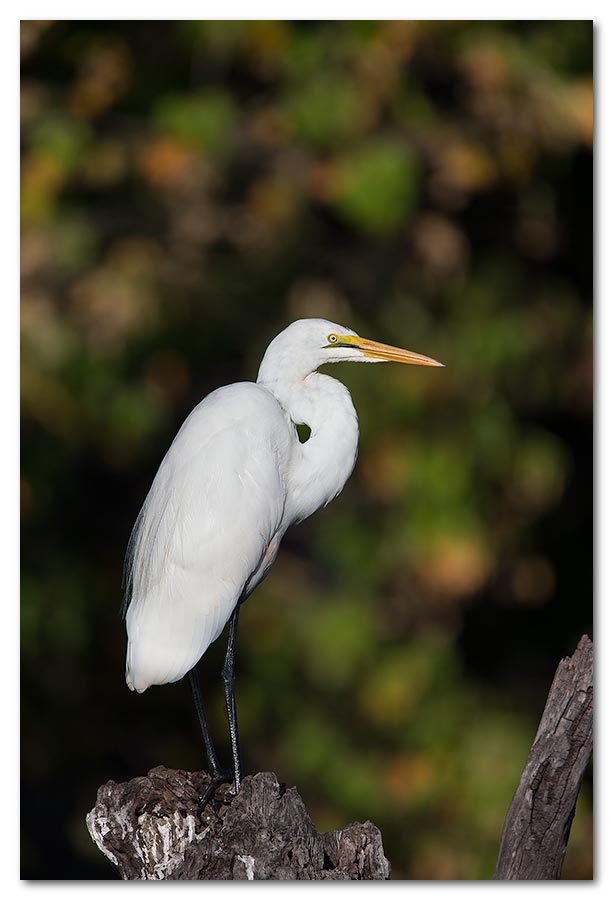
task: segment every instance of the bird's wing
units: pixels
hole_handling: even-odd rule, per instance
[[[196,407],[180,430],[159,469],[134,528],[127,559],[126,618],[128,634],[127,680],[129,685],[140,692],[150,685],[178,680],[196,663],[211,642],[219,636],[250,577],[259,566],[282,521],[285,501],[285,473],[291,432],[282,408],[266,389],[247,382],[216,390]]]

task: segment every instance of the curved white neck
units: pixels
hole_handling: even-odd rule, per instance
[[[284,408],[294,425],[307,424],[311,431],[309,439],[301,444],[297,435],[287,473],[288,495],[285,518],[287,526],[301,521],[326,504],[339,494],[353,470],[357,456],[359,429],[357,415],[348,389],[337,380],[319,373],[312,373],[302,381],[263,381],[258,378],[258,382],[271,391]]]

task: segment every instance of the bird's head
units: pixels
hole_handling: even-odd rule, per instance
[[[296,320],[272,340],[265,353],[258,374],[258,382],[273,382],[281,379],[286,380],[303,379],[324,364],[340,362],[398,362],[406,364],[425,366],[444,366],[439,361],[414,352],[361,337],[352,330],[324,319],[313,318]]]

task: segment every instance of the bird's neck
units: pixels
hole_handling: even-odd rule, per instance
[[[353,470],[357,456],[359,429],[357,415],[348,389],[336,379],[314,372],[302,380],[293,382],[283,381],[264,383],[282,405],[294,425],[306,424],[310,429],[310,437],[302,444],[296,436],[287,473],[288,500],[286,517],[289,525],[301,521],[326,504],[339,494]]]

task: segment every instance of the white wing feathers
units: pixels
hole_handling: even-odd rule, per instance
[[[139,692],[151,685],[176,681],[190,670],[223,629],[250,578],[259,567],[282,522],[286,495],[284,461],[288,459],[291,430],[281,406],[267,390],[249,382],[221,388],[203,400],[187,418],[162,462],[134,528],[127,560],[127,614],[128,647],[126,673],[128,685]]]

